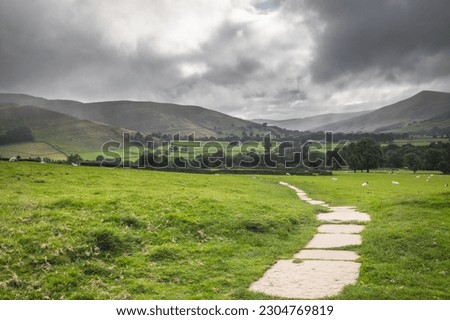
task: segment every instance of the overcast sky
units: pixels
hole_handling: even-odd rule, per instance
[[[300,117],[323,113],[371,109],[406,98],[422,90],[450,91],[450,0],[267,0],[0,0],[0,92],[24,93],[51,98],[60,98],[89,101],[128,99],[198,105],[248,119],[257,118],[282,119]]]

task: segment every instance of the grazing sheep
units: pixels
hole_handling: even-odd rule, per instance
[[[422,176],[418,175],[420,176],[416,176],[416,178],[420,178]]]
[[[430,178],[427,178],[426,182],[430,182]]]
[[[17,157],[13,157],[9,159],[9,162],[18,162],[21,157],[19,156],[15,156]]]
[[[364,187],[366,187],[370,184],[367,182],[366,182],[362,183],[363,188]]]
[[[79,164],[73,163],[71,163],[73,167],[74,166],[79,166]]]
[[[392,181],[392,184],[394,185],[398,185],[401,184],[397,181]]]
[[[286,173],[287,176],[290,176],[290,173]]]
[[[335,178],[331,178],[332,181],[337,181],[339,179]]]
[[[446,189],[448,186],[447,182],[444,186]]]

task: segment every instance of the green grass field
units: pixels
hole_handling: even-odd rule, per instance
[[[246,288],[277,260],[290,258],[312,238],[318,224],[313,214],[322,208],[301,202],[292,190],[278,184],[282,180],[304,189],[313,198],[327,201],[335,205],[355,205],[373,217],[363,234],[363,245],[356,249],[361,256],[362,269],[358,283],[345,289],[336,299],[450,299],[450,293],[450,218],[449,189],[443,185],[450,182],[450,176],[434,175],[427,184],[425,176],[418,178],[409,173],[391,175],[382,173],[363,174],[339,173],[335,183],[325,176],[290,176],[214,175],[172,173],[139,170],[113,169],[19,162],[15,163],[0,162],[1,189],[0,210],[0,299],[266,299],[271,297],[249,292]],[[369,188],[360,187],[363,181],[369,181]],[[392,185],[391,180],[399,181],[400,185]]]
[[[404,139],[401,139],[395,140],[391,143],[400,146],[407,144],[409,144],[417,146],[427,146],[434,142],[434,143],[441,142],[445,143],[449,141],[449,139],[447,138],[439,138],[426,137],[422,138]]]
[[[29,142],[27,143],[20,143],[5,145],[0,145],[0,156],[7,158],[18,156],[18,155],[23,158],[34,158],[39,157],[43,158],[46,157],[55,160],[66,160],[67,158],[64,153],[61,152],[50,145],[46,143],[42,142]]]
[[[198,175],[118,169],[90,168],[34,163],[11,163],[1,162],[0,167],[2,182],[2,197],[0,201],[0,299],[222,299],[263,298],[247,291],[247,287],[278,259],[289,257],[309,240],[315,232],[314,208],[298,201],[288,189],[279,187],[277,182],[248,176]]]
[[[355,249],[361,256],[362,269],[358,283],[354,286],[348,287],[336,298],[341,299],[450,299],[450,189],[443,186],[450,183],[450,176],[435,175],[430,178],[430,182],[425,182],[430,173],[415,175],[411,173],[389,174],[384,173],[356,174],[348,172],[334,175],[339,180],[334,182],[328,177],[284,177],[285,181],[301,188],[315,199],[319,199],[335,205],[356,205],[360,211],[369,213],[372,219],[362,234],[363,244]],[[365,181],[369,181],[369,187],[365,188],[360,185]],[[398,181],[401,185],[393,185],[392,180]]]

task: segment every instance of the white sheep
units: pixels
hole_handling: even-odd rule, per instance
[[[79,164],[73,163],[72,164],[71,162],[72,166],[77,166],[75,167],[79,166]]]
[[[392,184],[394,185],[398,185],[401,184],[397,181],[392,181]]]
[[[9,162],[17,162],[18,160],[18,158],[17,157],[13,157],[9,159]]]
[[[368,182],[364,182],[363,184],[362,182],[362,187],[366,187],[370,184]]]
[[[332,177],[334,178],[331,178],[332,181],[337,181],[339,179]]]

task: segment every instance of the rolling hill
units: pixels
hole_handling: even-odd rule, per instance
[[[256,133],[264,133],[268,131],[265,126],[197,106],[186,106],[166,103],[123,101],[115,101],[91,103],[84,103],[68,100],[50,100],[19,94],[0,94],[0,103],[14,103],[20,105],[32,105],[79,118],[137,131],[148,133],[157,132],[174,134],[179,132],[184,135],[194,132],[197,137],[224,136],[231,134],[241,134],[244,130]],[[271,129],[275,134],[277,129]]]
[[[371,111],[358,111],[360,112],[338,113],[334,113],[318,115],[309,117],[292,119],[280,120],[273,120],[255,119],[251,121],[263,124],[261,123],[266,123],[270,126],[275,126],[286,129],[290,130],[307,131],[314,131],[318,127],[324,126],[324,125],[344,120],[347,120],[367,113]]]
[[[72,153],[86,153],[101,154],[101,148],[104,143],[110,140],[122,141],[122,133],[126,130],[102,124],[95,123],[87,120],[83,120],[60,113],[32,106],[21,106],[13,104],[0,104],[0,133],[16,128],[25,126],[30,128],[33,134],[35,141],[21,145],[8,145],[0,147],[0,154],[4,156],[9,156],[11,151],[16,154],[22,153],[23,157],[45,156],[55,159],[60,159]]]
[[[440,121],[442,127],[450,126],[450,93],[430,91],[422,91],[412,97],[378,109],[374,111],[346,120],[320,126],[315,129],[317,130],[341,132],[390,132],[394,131],[413,132],[408,129],[417,130],[417,126],[411,126],[411,124],[421,122],[425,124],[431,120],[436,121]]]

